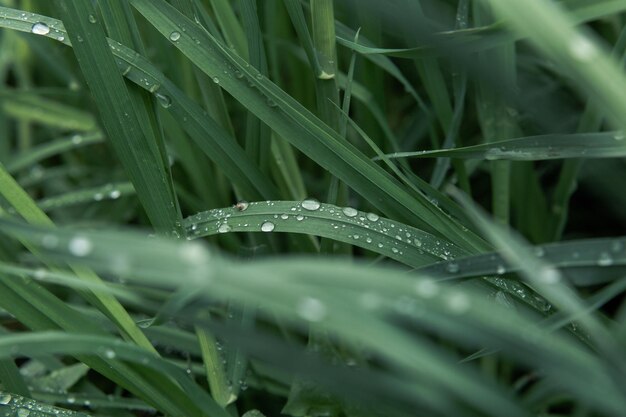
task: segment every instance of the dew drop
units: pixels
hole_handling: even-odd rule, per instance
[[[286,220],[287,220],[289,216],[287,215],[289,214],[284,214],[286,213],[280,215],[281,219]]]
[[[271,232],[273,231],[275,227],[274,223],[267,221],[269,222],[264,222],[261,226],[261,231],[266,232]]]
[[[218,232],[221,233],[226,233],[232,230],[231,226],[226,223],[219,225]]]
[[[92,24],[97,22],[97,21],[94,15],[90,14],[88,17],[89,22],[92,23]]]
[[[496,273],[499,275],[503,275],[506,271],[506,267],[505,269],[504,265],[498,265],[496,271]]]
[[[109,193],[109,197],[112,199],[116,199],[120,197],[121,196],[121,192],[118,190],[113,190]]]
[[[175,42],[179,40],[181,36],[180,32],[176,31],[174,31],[170,33],[169,38],[171,41]]]
[[[237,79],[240,79],[244,77],[244,75],[241,71],[237,70],[235,70],[234,74]]]
[[[244,211],[249,207],[249,203],[247,201],[241,200],[243,201],[239,201],[235,206],[236,209],[240,211]]]
[[[437,283],[431,279],[426,278],[418,280],[415,285],[415,290],[418,295],[425,298],[431,298],[436,296],[439,292],[439,287]]]
[[[609,266],[613,264],[613,260],[611,256],[607,253],[606,252],[602,252],[599,257],[597,263],[600,266]]]
[[[42,22],[37,22],[32,26],[31,31],[34,34],[41,35],[45,35],[49,34],[50,30],[49,26],[46,24]]]
[[[545,284],[552,285],[556,284],[561,281],[561,276],[558,270],[555,268],[549,266],[547,267],[543,267],[539,272],[539,280]]]
[[[569,50],[574,59],[583,62],[587,62],[591,60],[596,56],[597,50],[594,44],[588,39],[582,35],[578,35],[573,38],[569,46]]]
[[[370,221],[375,222],[379,220],[379,215],[378,215],[374,213],[367,213],[366,218]]]
[[[110,349],[106,349],[104,353],[104,356],[109,359],[113,359],[117,356],[116,355],[114,351]]]
[[[298,315],[304,319],[311,322],[318,322],[324,319],[326,315],[327,311],[326,306],[319,300],[315,298],[311,297],[305,297],[298,302],[297,311]]]
[[[357,216],[358,212],[357,210],[351,207],[346,207],[342,209],[343,214],[348,217],[353,217]]]
[[[422,246],[422,241],[419,239],[414,239],[413,242],[415,246],[420,247]]]
[[[17,417],[28,417],[30,414],[30,410],[29,410],[25,408],[19,408],[17,412]]]
[[[59,241],[57,237],[53,235],[44,235],[41,242],[44,247],[48,249],[52,249],[56,247]]]
[[[156,93],[155,96],[160,105],[164,108],[168,108],[171,106],[172,102],[170,97],[169,96],[158,93]]]
[[[5,405],[9,403],[10,402],[12,398],[11,395],[7,394],[1,394],[0,397],[0,403],[1,405]]]
[[[296,218],[297,221],[301,221],[304,220],[304,216],[300,214],[301,215],[297,215]]]
[[[101,201],[104,197],[105,196],[101,193],[96,193],[94,196],[94,200],[97,201]]]
[[[76,236],[69,241],[68,247],[69,251],[75,256],[81,257],[90,254],[93,248],[93,244],[88,238],[80,236]]]
[[[70,404],[74,404],[76,400],[76,398],[72,396],[70,396],[67,398],[67,402]]]
[[[320,207],[320,202],[314,199],[305,199],[301,204],[302,208],[306,210],[313,211],[318,210]]]
[[[461,314],[466,313],[470,306],[470,301],[466,294],[459,292],[455,292],[448,295],[446,302],[448,307],[451,311],[456,314]]]
[[[220,81],[218,77],[214,76],[216,77],[213,77],[212,79],[215,84],[219,84]]]
[[[459,265],[456,263],[452,262],[447,264],[446,269],[448,272],[454,274],[454,273],[458,273],[460,269]]]
[[[618,132],[614,135],[614,139],[618,141],[620,141],[624,140],[625,136],[624,132],[620,132],[622,131]]]

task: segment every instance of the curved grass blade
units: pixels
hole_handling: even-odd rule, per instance
[[[553,134],[512,139],[459,148],[429,151],[405,152],[392,153],[385,156],[389,158],[412,158],[447,157],[468,159],[507,160],[528,161],[558,159],[579,158],[618,158],[626,156],[626,147],[624,143],[625,133],[619,132],[568,134]],[[374,160],[381,160],[379,156]]]
[[[320,203],[315,200],[305,200],[301,202],[289,201],[277,201],[244,203],[232,208],[216,209],[196,214],[184,220],[184,225],[190,237],[195,238],[230,232],[279,232],[302,233],[328,238],[361,247],[386,256],[413,267],[431,263],[439,259],[457,258],[467,252],[431,234],[407,225],[381,217],[377,214],[360,212],[353,208]]]
[[[0,415],[8,417],[87,417],[90,415],[84,413],[56,407],[28,398],[12,393],[0,391]]]

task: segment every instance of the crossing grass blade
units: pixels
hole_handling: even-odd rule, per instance
[[[620,131],[615,132],[546,135],[504,140],[460,148],[439,150],[395,153],[386,155],[387,158],[409,158],[449,157],[469,159],[500,160],[534,161],[556,159],[581,158],[619,158],[626,155],[626,149],[623,144],[624,134]]]

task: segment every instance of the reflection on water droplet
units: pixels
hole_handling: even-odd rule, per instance
[[[357,210],[351,207],[346,207],[342,209],[343,214],[348,217],[353,217],[357,216],[358,212]]]
[[[244,211],[249,207],[249,203],[247,201],[243,200],[241,201],[239,201],[235,206],[236,209],[240,211]]]
[[[88,238],[80,236],[76,236],[69,241],[68,247],[69,251],[75,256],[81,257],[90,254],[93,248],[93,244]]]
[[[218,229],[218,232],[221,233],[225,233],[229,232],[232,228],[228,224],[224,223],[225,224],[220,225]]]
[[[379,215],[378,215],[374,213],[367,213],[366,218],[367,216],[367,219],[373,222],[375,222],[379,220]]]
[[[162,108],[168,108],[171,106],[172,102],[170,97],[169,96],[158,93],[156,93],[155,96],[157,99]]]
[[[46,24],[42,22],[37,22],[32,26],[31,31],[34,34],[41,35],[45,35],[49,34],[50,30],[49,26]]]
[[[89,22],[92,23],[96,23],[97,21],[94,15],[90,14],[88,17]]]
[[[175,41],[174,42],[179,40],[181,36],[180,32],[176,31],[174,31],[170,33],[169,38],[171,41]]]
[[[314,322],[318,322],[324,319],[326,315],[326,306],[319,300],[315,298],[309,297],[305,297],[298,303],[297,310],[299,316],[308,321]]]
[[[306,199],[301,203],[302,207],[303,208],[310,211],[314,211],[319,209],[320,207],[320,202],[314,199]]]
[[[12,399],[11,395],[7,394],[0,394],[0,404],[4,405],[8,404],[11,400]]]
[[[116,355],[114,351],[110,349],[106,349],[104,353],[104,356],[109,359],[114,359]]]
[[[30,414],[30,410],[24,408],[20,408],[19,410],[18,408],[17,415],[19,417],[28,417]]]
[[[266,232],[271,232],[273,231],[275,227],[274,223],[270,222],[264,222],[261,226],[261,231]]]
[[[112,199],[116,199],[120,197],[121,196],[121,192],[118,190],[113,190],[109,193],[109,197]]]

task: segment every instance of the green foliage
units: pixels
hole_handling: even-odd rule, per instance
[[[0,391],[0,416],[276,416],[537,416],[620,417],[626,415],[626,292],[625,101],[626,2],[618,0],[392,0],[388,1],[324,0],[0,0]]]

